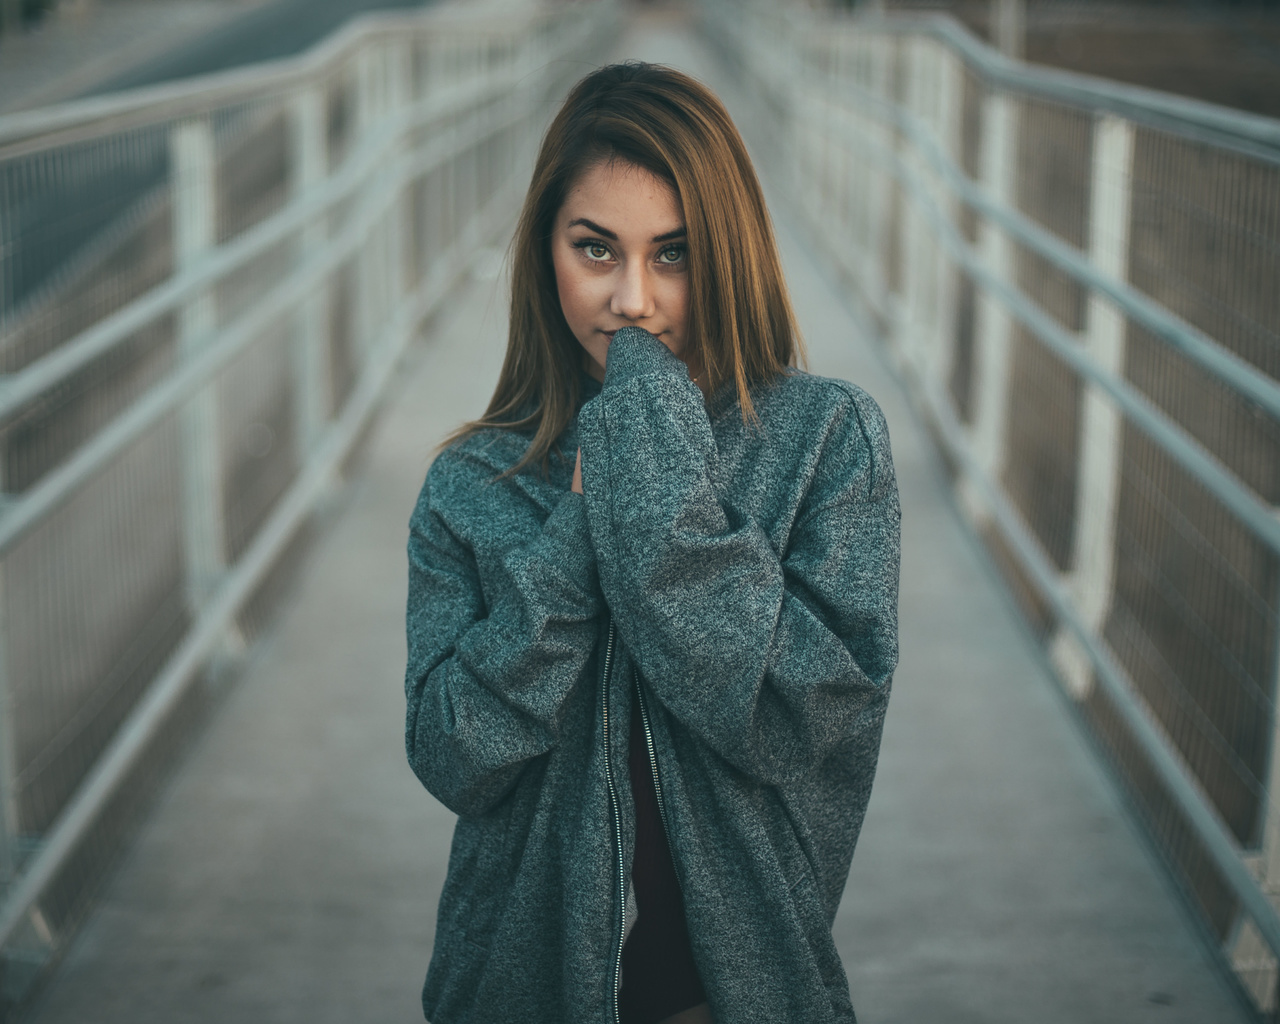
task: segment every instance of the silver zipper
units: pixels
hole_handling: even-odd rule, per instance
[[[618,939],[613,974],[612,1002],[614,1023],[620,1024],[620,1011],[618,997],[620,987],[625,929],[626,882],[620,814],[620,807],[612,770],[609,718],[609,687],[615,638],[615,624],[610,616],[603,673],[602,692],[602,718],[606,777],[613,819],[618,873]]]
[[[669,825],[657,763],[656,753],[647,706],[647,702],[638,679],[636,689],[647,750],[659,812],[669,853],[675,866],[675,853],[672,845]],[[683,895],[683,885],[678,868],[674,871]]]

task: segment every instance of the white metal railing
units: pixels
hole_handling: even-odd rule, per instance
[[[817,241],[844,275],[868,332],[882,338],[955,469],[961,507],[989,542],[1045,641],[1062,682],[1125,782],[1154,837],[1261,1010],[1275,1010],[1280,930],[1280,757],[1275,756],[1280,655],[1280,318],[1280,122],[1176,97],[1007,60],[945,17],[832,17],[793,6],[707,0],[709,31],[755,96],[763,145]]]
[[[0,118],[0,669],[0,942],[5,960],[3,998],[12,1003],[61,948],[109,860],[133,790],[155,768],[210,668],[242,648],[262,587],[359,438],[402,351],[482,247],[510,227],[541,127],[584,56],[596,52],[614,14],[608,2],[539,9],[446,5],[414,15],[367,15],[301,58]]]

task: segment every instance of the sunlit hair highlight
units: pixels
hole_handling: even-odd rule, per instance
[[[528,449],[512,473],[536,462],[546,471],[554,443],[576,414],[583,354],[561,311],[550,246],[555,219],[571,188],[585,172],[602,161],[618,160],[639,166],[673,186],[684,216],[689,265],[688,346],[701,360],[711,393],[732,381],[746,422],[756,419],[748,386],[769,380],[804,357],[781,270],[768,212],[743,142],[723,105],[707,88],[685,74],[661,65],[631,62],[603,67],[576,83],[544,137],[512,245],[512,285],[508,345],[498,384],[483,417],[459,427],[444,444],[492,426],[530,433]]]

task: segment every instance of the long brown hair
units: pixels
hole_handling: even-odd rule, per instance
[[[784,281],[768,213],[744,144],[724,107],[709,89],[683,73],[661,65],[629,62],[603,67],[577,82],[545,134],[512,245],[512,289],[507,352],[495,391],[484,416],[457,429],[444,444],[492,426],[532,433],[526,453],[511,474],[538,460],[547,469],[550,451],[577,411],[582,350],[566,322],[560,306],[550,248],[554,220],[571,188],[584,172],[603,160],[617,159],[643,168],[673,186],[683,211],[689,257],[689,347],[701,359],[710,392],[732,379],[746,422],[755,417],[747,386],[769,379],[804,357]]]

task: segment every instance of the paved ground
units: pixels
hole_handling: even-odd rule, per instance
[[[499,365],[505,325],[498,281],[479,272],[409,356],[351,487],[327,518],[295,597],[210,728],[190,753],[50,988],[27,1016],[27,1024],[412,1021],[432,939],[434,905],[447,857],[452,817],[420,789],[402,760],[404,525],[436,437],[481,410]],[[836,292],[775,203],[786,267],[816,371],[859,381],[881,401],[890,422],[904,506],[902,652],[876,788],[836,929],[861,1020],[870,1023],[1223,1024],[1247,1019],[1213,966],[1071,720],[983,554],[954,516],[933,453],[887,369],[858,336]],[[706,55],[676,24],[650,18],[623,37],[617,53],[683,65],[729,94]]]

